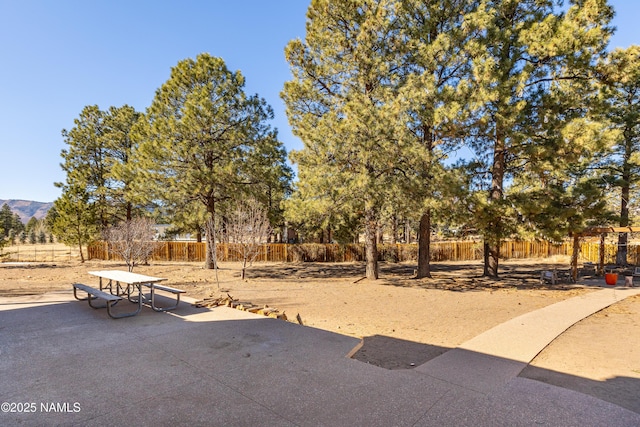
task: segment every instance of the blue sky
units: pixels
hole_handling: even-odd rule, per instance
[[[301,148],[301,144],[291,133],[279,95],[285,81],[290,78],[289,68],[284,58],[284,47],[289,40],[305,35],[305,14],[310,0],[191,0],[171,1],[103,0],[99,1],[75,0],[42,1],[24,0],[0,0],[0,178],[0,199],[20,199],[51,202],[61,194],[52,183],[66,179],[60,167],[60,152],[65,146],[61,134],[61,129],[70,129],[84,106],[96,104],[102,109],[127,104],[142,112],[150,104],[156,90],[168,79],[171,67],[181,60],[205,52],[223,58],[231,70],[240,69],[246,78],[246,93],[259,93],[274,109],[276,118],[272,123],[288,150]],[[617,13],[613,23],[619,29],[611,42],[612,47],[640,44],[640,34],[634,27],[640,14],[640,0],[612,0]]]

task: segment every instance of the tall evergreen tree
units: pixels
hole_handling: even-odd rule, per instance
[[[615,139],[611,151],[601,164],[610,183],[620,191],[619,227],[626,227],[631,225],[629,212],[632,201],[631,197],[632,191],[640,180],[640,46],[635,45],[625,49],[617,49],[610,53],[606,59],[598,68],[601,84],[600,98],[601,116],[609,125]],[[628,233],[620,233],[618,237],[618,247],[616,262],[624,266],[627,262],[627,255]]]
[[[2,211],[0,211],[0,249],[6,245],[8,243],[9,239],[8,240],[10,230],[6,230],[6,227],[4,219],[2,216]],[[3,206],[3,211],[5,206],[9,207],[5,203]]]
[[[399,37],[398,2],[391,0],[313,0],[307,14],[307,30],[305,40],[292,40],[286,48],[285,53],[294,77],[286,83],[282,95],[287,107],[287,113],[294,132],[304,142],[304,149],[292,154],[291,158],[298,166],[298,194],[296,198],[305,209],[341,217],[347,211],[359,212],[364,222],[367,279],[378,278],[376,234],[381,210],[395,181],[400,179],[407,166],[397,131],[401,122],[397,94],[400,77],[399,62],[403,40]]]
[[[4,238],[9,236],[9,232],[14,228],[13,213],[8,205],[9,204],[4,203],[0,209],[0,227],[2,230],[0,233],[0,237]]]
[[[74,120],[74,127],[70,130],[63,129],[62,135],[68,148],[62,150],[61,155],[64,161],[61,166],[66,175],[66,183],[55,183],[64,193],[68,191],[75,192],[76,187],[85,188],[90,199],[86,201],[93,205],[97,213],[97,219],[101,227],[106,227],[110,221],[111,211],[106,199],[106,186],[108,178],[109,166],[105,145],[106,141],[102,136],[103,132],[104,112],[96,105],[84,107],[78,118]],[[65,202],[64,206],[69,206]]]
[[[489,193],[486,203],[478,203],[477,222],[485,240],[485,275],[497,278],[500,240],[515,230],[510,225],[517,211],[506,189],[506,183],[536,164],[536,156],[548,159],[554,156],[557,145],[549,143],[539,132],[550,111],[541,110],[548,105],[539,103],[552,83],[567,79],[588,79],[593,60],[603,54],[611,29],[607,27],[613,12],[604,0],[572,0],[567,13],[562,13],[556,3],[550,0],[487,0],[474,14],[474,19],[485,28],[481,42],[486,53],[474,60],[477,101],[481,103],[471,141],[481,159],[485,162],[487,175],[483,185]]]
[[[113,209],[114,223],[124,220],[131,221],[136,210],[142,210],[135,202],[135,196],[131,187],[135,176],[127,166],[136,148],[132,136],[132,127],[143,116],[132,107],[125,105],[121,107],[110,107],[104,117],[102,138],[106,140],[104,144],[108,171],[105,190],[108,203]]]
[[[74,186],[71,187],[67,187],[60,197],[54,201],[53,211],[54,213],[47,219],[51,226],[51,230],[58,240],[70,246],[77,246],[79,250],[81,258],[81,263],[85,261],[83,250],[83,246],[89,243],[99,235],[99,229],[96,222],[96,214],[95,205],[90,203],[90,196],[86,189]]]
[[[207,214],[207,268],[215,268],[215,222],[219,204],[227,200],[243,198],[243,194],[264,193],[265,189],[286,183],[289,172],[285,162],[286,153],[277,138],[277,133],[267,122],[274,117],[272,110],[258,95],[248,96],[243,92],[244,78],[241,73],[228,70],[223,60],[206,54],[200,54],[196,58],[181,61],[172,69],[170,78],[158,89],[151,105],[147,110],[145,118],[136,128],[136,137],[139,145],[132,168],[140,173],[136,179],[137,192],[155,200],[161,207],[184,206],[196,201],[202,205]]]
[[[535,164],[515,176],[513,182],[507,191],[509,198],[515,207],[520,221],[514,225],[520,227],[519,234],[531,237],[543,237],[557,242],[568,236],[579,236],[589,227],[608,223],[614,217],[607,202],[608,182],[603,179],[597,160],[604,155],[611,144],[612,134],[606,130],[605,123],[594,120],[589,101],[596,93],[586,93],[581,90],[576,91],[563,83],[557,91],[552,90],[559,99],[552,101],[559,110],[547,120],[546,144],[556,148],[547,152],[540,152],[538,157],[531,153],[528,160]],[[586,102],[579,102],[579,97]]]
[[[131,218],[132,210],[131,198],[128,194],[132,177],[126,174],[129,169],[123,167],[129,160],[133,147],[130,131],[140,115],[131,106],[113,107],[104,112],[94,105],[85,107],[78,118],[74,122],[74,127],[69,131],[63,130],[62,134],[68,147],[61,152],[64,161],[61,165],[67,176],[65,183],[56,183],[64,192],[74,187],[84,187],[89,195],[89,203],[95,207],[99,228],[104,228],[121,220],[123,216]]]
[[[38,220],[34,217],[32,216],[29,220],[26,225],[26,232],[29,234],[31,234],[36,228],[38,224]]]
[[[171,227],[168,231],[173,234],[187,233],[194,234],[198,242],[202,242],[202,237],[206,227],[207,215],[205,206],[199,200],[190,200],[185,204],[177,204],[164,206],[163,212],[171,223]]]
[[[13,218],[13,223],[12,227],[15,231],[16,235],[17,234],[21,232],[25,229],[25,225],[23,224],[21,219],[19,215],[16,213],[14,213]]]
[[[402,0],[400,10],[401,32],[405,41],[403,48],[403,80],[400,92],[406,106],[405,113],[406,129],[405,136],[412,140],[406,147],[418,147],[420,151],[405,154],[412,160],[413,179],[411,188],[399,189],[398,193],[411,194],[410,200],[420,203],[413,210],[420,212],[418,240],[418,278],[430,276],[429,258],[432,215],[442,204],[443,191],[452,180],[447,177],[448,171],[441,165],[448,151],[455,149],[466,129],[465,122],[470,110],[470,97],[471,61],[478,48],[475,40],[480,34],[480,28],[469,20],[470,13],[477,8],[479,2],[467,0],[443,0],[426,2],[419,0]]]

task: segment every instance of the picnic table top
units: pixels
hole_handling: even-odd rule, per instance
[[[112,280],[119,282],[130,284],[134,284],[155,283],[167,280],[166,278],[162,278],[151,276],[144,275],[121,270],[102,270],[100,271],[89,271],[88,273],[95,276]]]

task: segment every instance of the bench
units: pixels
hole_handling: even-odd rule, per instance
[[[580,275],[583,276],[587,275],[591,276],[595,276],[596,274],[596,265],[593,263],[589,262],[585,262],[580,270]]]
[[[557,270],[556,269],[552,270],[542,271],[540,275],[540,284],[543,284],[548,281],[551,285],[555,285],[562,282],[567,283],[574,283],[574,281],[570,270]]]
[[[84,284],[73,283],[74,296],[77,300],[84,301],[88,301],[89,306],[94,309],[105,308],[105,306],[96,306],[92,304],[92,301],[96,299],[101,299],[105,300],[108,315],[113,318],[121,318],[130,316],[134,314],[128,313],[115,315],[111,312],[111,308],[119,301],[123,299],[122,297],[108,293]],[[87,298],[82,298],[78,297],[77,292],[78,289],[87,293]]]
[[[151,291],[151,307],[154,311],[161,312],[176,309],[180,301],[180,295],[186,291],[179,289],[170,287],[156,284],[145,284],[145,286],[149,287]],[[158,290],[174,294],[176,296],[176,300],[174,305],[167,307],[157,307],[155,304],[155,291]]]
[[[540,283],[541,285],[545,283],[546,282],[550,282],[552,286],[559,282],[557,271],[542,271],[540,275]]]

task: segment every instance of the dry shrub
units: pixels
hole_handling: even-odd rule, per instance
[[[237,252],[242,263],[242,270],[241,279],[245,279],[246,271],[247,267],[252,265],[264,251],[263,244],[266,243],[271,232],[271,228],[266,210],[255,199],[251,199],[238,203],[225,224],[225,233],[229,243],[229,249]]]
[[[155,235],[154,221],[148,218],[139,217],[124,221],[117,225],[109,228],[105,232],[105,238],[109,243],[110,251],[116,254],[126,262],[129,272],[133,271],[134,267],[140,263],[146,264],[158,244],[154,239]]]

